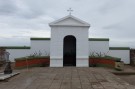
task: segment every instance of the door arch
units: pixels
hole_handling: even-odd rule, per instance
[[[76,38],[74,36],[70,35],[66,36],[65,35],[63,42],[63,66],[76,66]]]

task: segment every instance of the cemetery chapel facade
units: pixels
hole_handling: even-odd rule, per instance
[[[55,21],[49,24],[51,28],[51,33],[50,50],[50,67],[58,67],[69,66],[84,67],[88,67],[89,65],[88,61],[89,55],[88,34],[89,33],[88,31],[90,26],[91,25],[71,15],[69,15],[61,19]]]

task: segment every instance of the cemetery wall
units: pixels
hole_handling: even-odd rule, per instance
[[[24,48],[20,47],[22,48],[18,47],[20,48],[16,47],[11,48],[5,49],[10,53],[9,58],[9,60],[12,62],[14,62],[15,57],[16,58],[28,56],[30,55],[30,48],[28,48],[22,47]]]
[[[6,47],[6,49],[10,54],[9,58],[10,60],[10,61],[14,62],[15,57],[16,58],[28,56],[33,55],[35,53],[37,53],[37,56],[41,51],[41,55],[45,56],[49,56],[50,54],[50,38],[31,38],[31,47],[22,47],[16,46],[18,47],[12,46],[14,47],[10,46],[12,47]],[[115,57],[121,58],[122,62],[123,60],[125,64],[129,64],[130,62],[130,48],[126,47],[110,47],[109,49],[109,39],[99,38],[101,39],[97,38],[90,38],[89,41],[89,56],[91,52],[100,53]]]
[[[90,38],[89,41],[89,54],[90,56],[93,52],[95,56],[98,52],[99,55],[101,53],[102,54],[106,54],[107,55],[109,51],[109,39],[105,38]]]
[[[31,54],[37,53],[38,56],[39,54],[43,56],[49,56],[50,55],[50,38],[31,38],[31,49],[30,49],[30,52]],[[41,54],[40,54],[41,53]]]
[[[110,48],[109,55],[111,56],[121,58],[121,62],[122,61],[126,64],[130,64],[130,48],[126,47],[110,47],[109,50]]]

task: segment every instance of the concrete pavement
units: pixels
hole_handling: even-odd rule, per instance
[[[0,89],[135,89],[135,86],[131,85],[117,77],[117,76],[107,71],[106,69],[98,67],[92,68],[93,67],[87,68],[83,68],[69,67],[59,68],[41,67],[35,67],[37,68],[32,68],[27,71],[26,69],[20,70],[21,74],[16,76],[12,78],[7,82],[0,81]]]

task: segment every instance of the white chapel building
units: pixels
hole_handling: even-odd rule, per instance
[[[41,52],[43,56],[47,54],[50,56],[50,67],[57,67],[70,66],[83,67],[87,67],[89,66],[89,62],[88,60],[90,55],[93,54],[99,54],[111,56],[115,57],[119,57],[125,64],[129,64],[130,62],[130,48],[128,47],[109,47],[109,38],[89,38],[89,34],[90,24],[75,17],[71,15],[69,15],[53,22],[49,23],[49,25],[51,29],[51,38],[31,38],[31,46],[29,47],[6,47],[8,52],[10,53],[10,60],[14,62],[14,58],[22,57],[27,56],[35,52]]]
[[[61,19],[55,21],[49,24],[51,28],[51,32],[50,55],[50,66],[53,67],[63,67],[63,65],[70,65],[70,63],[78,67],[88,67],[89,50],[88,39],[88,32],[90,25],[87,23],[71,15],[69,15]]]

